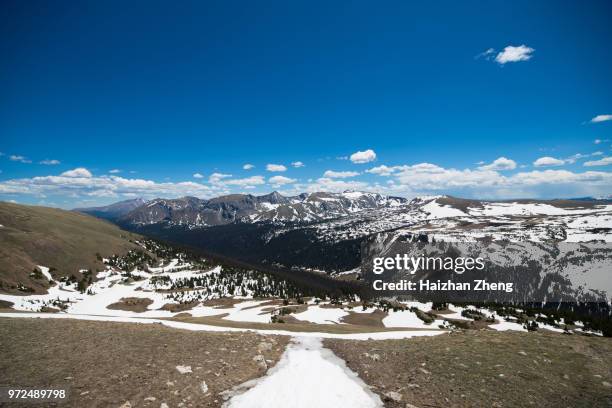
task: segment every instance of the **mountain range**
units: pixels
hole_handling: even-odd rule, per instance
[[[498,201],[465,199],[448,196],[426,196],[409,199],[365,192],[346,191],[342,193],[317,192],[285,197],[277,192],[260,196],[237,194],[208,199],[189,197],[175,199],[133,200],[117,203],[107,207],[86,208],[79,211],[109,219],[125,229],[258,264],[270,264],[290,268],[319,270],[333,273],[355,269],[359,266],[361,245],[365,237],[382,232],[421,234],[444,240],[469,240],[494,239],[566,242],[612,241],[612,204],[607,200],[588,199],[570,200],[518,200]]]
[[[208,227],[238,222],[252,223],[257,222],[271,222],[286,223],[291,222],[306,223],[345,216],[365,210],[388,207],[397,207],[407,203],[407,199],[399,197],[389,197],[373,193],[347,192],[341,193],[330,193],[322,192],[286,197],[277,192],[259,196],[247,194],[233,194],[207,200],[191,197],[172,199],[157,198],[147,202],[141,199],[123,201],[103,207],[82,208],[74,210],[125,224],[139,226],[160,223],[171,225],[185,225],[191,227]]]

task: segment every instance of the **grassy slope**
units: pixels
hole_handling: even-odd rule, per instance
[[[95,258],[97,253],[107,257],[113,254],[122,254],[135,247],[127,238],[137,238],[137,235],[126,232],[108,222],[80,213],[57,209],[0,202],[0,266],[0,281],[3,285],[0,289],[6,292],[16,292],[9,288],[20,282],[42,293],[48,285],[45,279],[37,280],[28,277],[37,264],[56,269],[51,273],[55,277],[68,276],[74,274],[78,276],[78,269],[103,269],[102,263]]]

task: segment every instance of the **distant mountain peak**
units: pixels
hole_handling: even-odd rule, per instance
[[[75,208],[73,211],[81,212],[101,218],[115,221],[125,215],[137,208],[144,205],[148,202],[142,198],[141,197],[121,201],[105,206],[85,208]]]
[[[178,199],[156,199],[132,210],[121,217],[119,222],[131,225],[147,225],[161,223],[187,226],[191,228],[222,225],[234,222],[242,222],[253,223],[257,222],[304,223],[346,216],[365,210],[397,206],[407,204],[408,200],[397,197],[388,197],[375,193],[348,191],[341,193],[320,192],[304,193],[295,196],[287,197],[276,191],[258,197],[248,194],[233,194],[204,200],[192,197],[185,197]]]

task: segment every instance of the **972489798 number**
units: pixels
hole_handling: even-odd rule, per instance
[[[0,387],[0,402],[19,401],[34,401],[38,402],[45,401],[55,401],[67,399],[68,395],[67,389],[49,388],[16,387]]]

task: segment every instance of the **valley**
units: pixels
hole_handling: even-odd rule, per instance
[[[3,221],[7,253],[17,252],[22,244],[27,249],[28,261],[12,259],[12,266],[23,265],[21,275],[0,274],[5,289],[0,290],[0,344],[10,357],[0,364],[0,383],[69,387],[70,397],[67,406],[167,407],[255,407],[273,403],[277,406],[336,406],[350,393],[353,406],[373,407],[438,406],[496,406],[501,388],[509,407],[554,400],[575,405],[607,404],[612,374],[603,362],[610,359],[610,319],[606,308],[594,311],[579,305],[462,302],[444,303],[398,297],[374,297],[365,289],[359,265],[345,273],[339,257],[337,271],[326,271],[322,256],[313,257],[317,264],[271,262],[257,257],[229,258],[219,251],[186,244],[183,235],[209,233],[224,246],[222,231],[247,239],[243,231],[265,231],[269,239],[257,244],[282,254],[291,247],[290,234],[313,234],[309,250],[321,251],[317,240],[347,247],[346,260],[359,255],[372,230],[388,237],[432,235],[428,228],[436,224],[435,236],[477,242],[493,230],[456,229],[456,222],[482,224],[483,218],[512,219],[518,225],[549,212],[550,228],[562,225],[565,235],[554,235],[553,240],[567,239],[568,228],[592,228],[580,217],[596,217],[598,225],[608,225],[609,204],[549,209],[542,204],[511,210],[521,215],[477,215],[471,209],[459,216],[443,197],[426,201],[387,204],[346,215],[302,222],[239,220],[216,226],[175,225],[167,221],[122,230],[106,221],[73,212],[10,205],[7,210],[23,216]],[[18,232],[42,239],[53,236],[72,263],[58,264],[45,250],[7,239]],[[151,227],[180,233],[174,244],[147,237]],[[523,392],[530,380],[551,381],[561,376],[562,396],[555,387],[541,387]],[[495,234],[518,234],[525,226],[511,227],[495,228]],[[532,239],[550,246],[552,238],[547,232]],[[122,244],[116,248],[104,245],[105,236]],[[81,237],[72,230],[86,231],[85,226],[96,231]],[[356,228],[348,235],[338,235],[348,224]],[[609,240],[607,229],[598,230],[596,237]],[[95,368],[85,371],[80,368],[86,360]],[[103,365],[94,362],[112,355]],[[563,343],[568,351],[550,345]],[[58,341],[66,331],[70,339]],[[329,379],[321,387],[321,374]],[[299,383],[299,392],[291,391]]]

